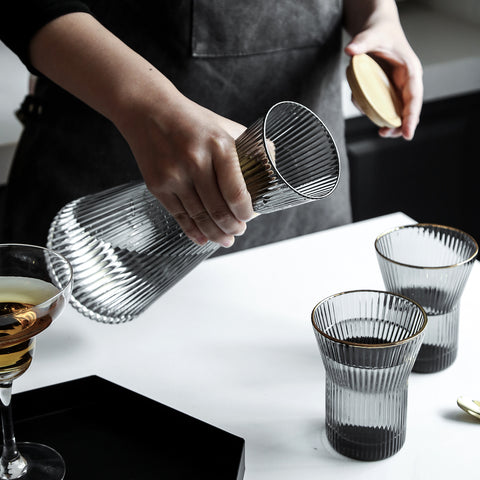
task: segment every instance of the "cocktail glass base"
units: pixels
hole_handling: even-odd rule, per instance
[[[65,476],[66,467],[63,459],[60,454],[50,447],[42,444],[27,442],[19,442],[17,445],[20,455],[19,460],[12,462],[9,466],[8,472],[1,466],[0,475],[0,480],[11,480],[15,479],[28,480],[63,480]],[[22,472],[23,471],[26,464],[26,471]]]

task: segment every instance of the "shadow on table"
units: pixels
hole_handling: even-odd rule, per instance
[[[480,420],[476,419],[470,415],[458,409],[452,409],[446,410],[442,413],[442,417],[448,420],[454,421],[456,422],[476,424],[480,424]]]

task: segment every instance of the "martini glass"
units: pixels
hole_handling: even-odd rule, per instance
[[[33,480],[59,480],[65,477],[65,464],[61,456],[53,449],[45,445],[33,443],[17,443],[14,434],[11,407],[12,382],[26,371],[31,363],[37,334],[46,329],[62,311],[69,300],[72,287],[73,274],[71,266],[65,258],[51,250],[36,246],[15,244],[2,244],[0,248],[0,405],[3,435],[3,448],[0,460],[0,480],[12,479]]]

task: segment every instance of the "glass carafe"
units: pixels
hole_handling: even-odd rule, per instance
[[[75,278],[71,301],[74,307],[89,318],[106,323],[118,323],[132,320],[160,296],[220,247],[211,241],[200,247],[187,237],[170,214],[142,183],[132,183],[80,198],[64,206],[53,220],[49,233],[48,246],[65,256],[73,266]],[[334,141],[324,123],[307,108],[295,102],[282,102],[273,106],[266,115],[255,122],[235,142],[243,175],[256,213],[265,214],[319,199],[329,195],[338,183],[340,170],[338,154]]]

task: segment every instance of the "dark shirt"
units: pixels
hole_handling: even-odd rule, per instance
[[[12,51],[16,53],[24,64],[33,72],[38,73],[30,63],[29,50],[30,41],[40,28],[56,18],[69,13],[78,12],[90,12],[90,10],[84,2],[76,0],[4,0],[2,7],[2,13],[0,16],[0,38]]]

